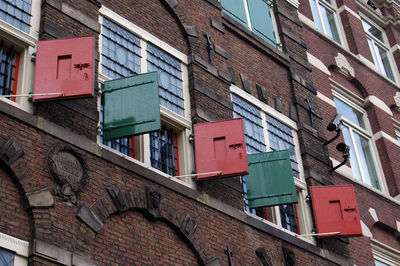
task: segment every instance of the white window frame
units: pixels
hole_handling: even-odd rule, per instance
[[[394,61],[393,55],[389,47],[389,44],[386,33],[382,28],[370,19],[363,15],[360,20],[363,20],[369,24],[374,27],[382,33],[383,42],[363,29],[367,39],[371,40],[373,48],[372,52],[369,46],[369,49],[373,58],[372,62],[375,67],[376,72],[391,82],[398,83],[399,77],[398,70]],[[374,58],[378,58],[377,55],[381,58],[377,46],[386,51],[388,59],[390,70],[392,71],[394,80],[393,80],[386,76],[382,60],[377,60],[377,64],[376,66]]]
[[[315,0],[316,4],[316,7],[319,19],[321,21],[322,31],[318,29],[315,23],[315,18],[313,18],[314,26],[318,31],[322,33],[330,39],[339,44],[340,45],[344,45],[344,42],[342,34],[342,30],[341,26],[337,17],[337,9],[335,0],[332,0],[332,4],[328,3],[327,1],[321,0]],[[334,22],[338,32],[337,32],[339,39],[338,41],[336,40],[332,37],[327,34],[326,25],[324,24],[324,20],[322,15],[321,12],[319,4],[320,4],[330,11],[333,12],[334,16]],[[309,0],[310,8],[311,10],[311,5]]]
[[[368,139],[369,147],[372,157],[378,179],[380,186],[380,190],[368,184],[364,179],[365,178],[363,173],[361,170],[361,165],[357,158],[356,159],[360,169],[361,179],[356,178],[353,173],[353,170],[351,170],[351,176],[354,180],[358,180],[360,182],[364,185],[368,187],[387,194],[387,186],[385,180],[381,163],[378,154],[377,148],[375,142],[373,141],[372,130],[369,122],[368,115],[366,111],[363,107],[363,102],[362,98],[357,98],[350,94],[345,92],[345,89],[340,88],[336,89],[335,87],[331,89],[333,96],[337,98],[354,109],[359,112],[363,115],[363,121],[366,129],[356,125],[347,119],[342,115],[341,121],[351,130],[356,130],[358,134]],[[355,143],[353,135],[351,133],[352,142]],[[356,149],[355,152],[358,158],[358,152]]]
[[[311,243],[316,243],[312,236],[301,236],[303,235],[307,235],[312,233],[312,229],[311,210],[309,204],[306,203],[307,193],[307,186],[305,181],[303,168],[297,133],[298,128],[297,123],[258,99],[234,85],[230,86],[231,93],[242,98],[261,110],[261,118],[264,136],[266,151],[271,151],[268,134],[266,118],[266,114],[273,117],[292,129],[292,133],[295,146],[295,150],[299,171],[299,178],[293,177],[295,182],[296,190],[298,197],[298,202],[296,205],[297,215],[299,230],[301,235],[299,235],[281,226],[280,222],[281,220],[279,206],[275,206],[271,207],[273,211],[272,216],[274,221],[268,221],[251,213],[246,211],[246,213],[292,235],[299,237]]]
[[[14,50],[20,54],[20,58],[18,71],[17,90],[17,94],[26,94],[33,91],[33,83],[34,79],[35,65],[32,59],[35,52],[36,54],[36,47],[39,35],[41,4],[41,0],[32,0],[31,9],[31,25],[29,33],[24,32],[21,30],[2,20],[0,20],[0,39],[6,40],[8,44],[14,45]],[[0,100],[8,103],[26,111],[32,113],[33,109],[32,102],[26,97],[17,97],[15,102],[5,98],[0,98]]]
[[[150,43],[161,49],[181,61],[182,79],[182,84],[184,103],[184,115],[182,116],[160,105],[161,123],[166,125],[178,134],[178,143],[179,165],[180,175],[189,175],[194,169],[194,158],[192,145],[189,141],[189,135],[192,134],[192,124],[190,120],[190,99],[188,87],[188,72],[187,68],[188,62],[188,57],[183,53],[143,29],[107,8],[102,6],[99,11],[100,13],[99,22],[102,26],[103,16],[136,35],[140,40],[140,54],[141,58],[140,73],[147,73],[147,43]],[[150,168],[159,174],[195,189],[195,183],[192,177],[183,177],[178,179],[167,174],[155,168],[151,167],[150,156],[150,141],[149,134],[143,134],[145,135],[135,136],[135,155],[136,159],[130,157],[122,154],[105,145],[100,143],[100,136],[98,135],[97,143],[102,147],[119,154],[128,159],[144,165],[145,167]],[[100,56],[99,65],[99,82],[102,83],[111,79],[102,74],[102,56]],[[99,41],[100,51],[102,47],[102,39],[100,36]],[[98,100],[98,107],[100,111],[100,97]],[[101,37],[103,28],[101,27]]]
[[[389,246],[374,239],[371,239],[371,245],[373,256],[373,258],[378,260],[391,266],[395,266],[400,265],[400,252],[397,250]]]
[[[28,264],[29,246],[29,242],[17,238],[0,232],[0,248],[2,248],[10,251],[15,253],[14,260],[14,266],[25,266]]]

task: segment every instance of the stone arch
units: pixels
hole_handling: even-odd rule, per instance
[[[197,259],[199,264],[208,265],[221,265],[218,258],[211,257],[209,252],[204,244],[200,234],[198,233],[196,220],[186,212],[175,206],[167,200],[163,200],[161,194],[151,188],[145,187],[123,191],[120,189],[119,185],[114,185],[107,188],[108,192],[90,206],[83,204],[78,212],[77,216],[88,226],[97,233],[101,232],[103,226],[103,222],[115,216],[127,211],[137,211],[143,214],[149,222],[161,221],[174,231],[193,253]],[[158,207],[154,207],[151,197],[151,193],[157,193],[160,200]],[[93,232],[91,241],[93,245],[93,242],[96,236]]]

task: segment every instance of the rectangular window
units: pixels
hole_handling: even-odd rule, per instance
[[[18,73],[19,59],[19,53],[16,53],[13,46],[9,47],[5,47],[3,39],[0,43],[0,95],[11,95],[16,94]]]
[[[321,0],[310,0],[310,5],[315,25],[318,30],[324,33],[337,42],[340,43],[339,33],[335,16],[337,16],[333,8],[330,0],[325,1]]]
[[[389,51],[385,46],[384,33],[376,27],[370,23],[363,19],[362,20],[362,24],[367,37],[368,44],[373,58],[374,63],[378,71],[393,81],[395,81],[394,72],[393,72],[389,56]]]
[[[14,265],[14,261],[15,253],[2,248],[0,248],[0,265],[9,266],[10,266]]]
[[[10,24],[28,34],[30,30],[31,11],[32,7],[31,6],[31,0],[10,0],[6,1],[2,0],[0,3],[0,19]]]
[[[171,176],[177,176],[181,171],[184,175],[193,171],[191,164],[187,163],[189,157],[185,156],[188,148],[188,136],[191,131],[191,123],[185,117],[190,115],[187,111],[188,105],[187,99],[188,95],[187,81],[185,75],[187,75],[187,57],[175,49],[129,21],[119,16],[103,6],[100,11],[103,16],[99,19],[102,25],[100,43],[101,50],[100,65],[100,80],[104,81],[156,71],[158,75],[158,89],[160,102],[161,130],[133,137],[122,138],[104,142],[103,133],[100,133],[100,141],[105,144],[115,149]],[[191,184],[191,179],[180,180],[187,184]],[[103,112],[102,105],[99,110]]]
[[[350,148],[350,163],[354,177],[375,188],[381,189],[380,181],[379,181],[376,164],[374,158],[371,145],[371,138],[366,126],[365,115],[362,111],[357,109],[344,101],[334,96],[334,100],[336,105],[337,112],[342,115],[342,123],[343,121],[342,130],[345,142]]]
[[[297,161],[295,141],[295,132],[288,126],[243,98],[236,95],[232,94],[234,117],[243,119],[245,132],[247,153],[256,153],[268,151],[288,150],[290,154],[291,163],[293,174],[296,179],[300,179],[300,174],[299,165]],[[296,233],[300,232],[297,209],[297,204],[282,205],[277,207],[272,207],[251,209],[247,206],[248,202],[245,201],[245,209],[262,218],[269,220],[281,225],[281,227]],[[243,176],[244,196],[247,197],[246,176]]]
[[[273,20],[271,16],[271,2],[264,0],[221,0],[221,4],[224,11],[226,12],[236,20],[275,47],[277,47],[277,43],[275,34],[274,29]]]

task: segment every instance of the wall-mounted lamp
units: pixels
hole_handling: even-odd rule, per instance
[[[194,141],[194,134],[190,134],[188,137],[188,139],[189,143],[193,143]]]
[[[340,152],[341,152],[344,160],[339,164],[335,167],[330,170],[332,172],[334,171],[345,164],[346,164],[347,160],[349,156],[350,147],[344,143],[340,143],[336,145],[336,149]]]
[[[327,129],[329,131],[336,131],[337,134],[331,139],[323,144],[323,146],[326,146],[335,140],[340,136],[341,130],[340,126],[341,124],[341,114],[336,114],[330,123],[328,124]]]

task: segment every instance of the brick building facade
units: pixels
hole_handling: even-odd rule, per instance
[[[0,1],[1,77],[0,95],[21,95],[40,91],[37,77],[43,74],[40,64],[47,63],[46,75],[57,68],[57,79],[84,70],[86,79],[94,72],[95,82],[93,96],[68,99],[69,93],[32,97],[0,97],[0,258],[14,265],[198,265],[228,265],[229,259],[235,265],[372,265],[379,262],[394,265],[399,264],[400,206],[399,156],[400,105],[397,94],[400,62],[398,1],[369,3],[348,1],[341,2],[277,0],[272,3],[262,0],[190,0],[101,1],[89,0],[21,0],[17,1]],[[246,177],[236,176],[199,180],[191,173],[196,170],[196,151],[203,147],[193,146],[200,136],[193,134],[195,124],[233,119],[242,117],[248,154],[288,149],[297,203],[251,209],[249,204]],[[158,131],[110,140],[106,139],[107,85],[111,80],[157,71],[161,127]],[[354,184],[363,236],[316,238],[314,213],[309,196],[311,186]],[[94,62],[72,62],[75,58],[60,52],[54,65],[38,52],[38,41],[73,38],[94,35]],[[338,140],[323,146],[335,134],[325,129],[335,113],[342,113],[342,131]],[[350,161],[331,172],[343,159],[334,146],[343,141],[350,147]],[[129,108],[148,105],[136,97]],[[71,48],[73,53],[85,48],[78,42]]]

